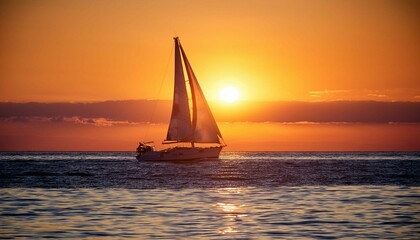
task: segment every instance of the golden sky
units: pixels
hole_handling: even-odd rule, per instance
[[[315,151],[419,151],[420,65],[420,2],[415,0],[164,0],[2,0],[0,4],[0,151],[9,150],[134,150],[138,141],[154,140],[157,144],[166,136],[167,123],[161,120],[146,125],[143,117],[151,111],[141,111],[128,101],[104,102],[110,100],[155,99],[171,100],[173,92],[174,36],[179,36],[194,71],[211,106],[227,144],[226,151],[248,150]],[[240,102],[228,104],[219,101],[219,91],[228,85],[240,91]],[[167,119],[170,112],[155,108],[160,119]],[[50,104],[34,105],[26,102],[46,102]],[[4,102],[25,102],[19,106]],[[53,105],[62,101],[64,105]]]
[[[257,101],[296,100],[302,101],[347,100],[420,101],[420,6],[417,1],[405,0],[336,1],[322,0],[318,1],[302,0],[285,1],[279,0],[213,0],[209,1],[177,0],[127,0],[123,1],[107,0],[11,0],[0,2],[0,101],[92,101],[134,99],[171,99],[173,75],[173,36],[179,36],[204,91],[210,100],[216,100],[221,88],[228,85],[236,87],[240,91],[242,100]]]

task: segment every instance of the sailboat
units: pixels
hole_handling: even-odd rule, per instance
[[[166,144],[187,144],[192,146],[176,146],[157,151],[153,146],[153,142],[139,143],[136,158],[141,161],[146,160],[150,161],[187,160],[209,158],[218,158],[221,151],[226,145],[201,88],[193,71],[178,37],[175,37],[175,60],[174,91],[171,118],[168,129],[166,139],[161,143]],[[188,78],[186,79],[184,75],[184,67]],[[187,90],[187,84],[190,91]],[[191,100],[189,102],[189,93]]]

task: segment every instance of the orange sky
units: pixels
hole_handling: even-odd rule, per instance
[[[250,123],[219,123],[220,129],[228,145],[223,151],[420,151],[420,143],[417,138],[420,134],[420,124],[403,123],[399,124],[353,124],[337,123],[333,124],[295,123],[286,124],[282,123]],[[2,122],[0,126],[0,151],[34,151],[38,150],[49,151],[103,151],[110,150],[133,151],[137,146],[138,141],[146,139],[155,141],[156,146],[159,150],[166,146],[160,144],[166,134],[167,124],[155,124],[151,125],[134,123],[122,123],[111,126],[101,125],[97,126],[87,123],[72,124],[67,122],[55,123],[43,120],[29,123],[21,122]]]
[[[215,113],[236,121],[219,123],[229,150],[280,150],[284,151],[371,150],[419,150],[420,123],[387,123],[387,119],[376,124],[370,122],[334,123],[335,119],[341,119],[335,110],[328,110],[325,114],[332,117],[330,122],[297,123],[265,122],[247,122],[239,116],[227,116],[246,110],[252,113],[260,110],[267,114],[270,110],[257,108],[259,103],[276,101],[301,102],[341,101],[348,102],[367,100],[390,102],[397,101],[420,102],[420,4],[414,0],[372,0],[366,1],[322,0],[318,1],[304,0],[179,0],[175,1],[165,0],[6,0],[0,2],[0,102],[93,102],[134,99],[171,99],[173,88],[173,63],[174,45],[172,37],[179,36],[188,57],[206,96],[217,109]],[[28,120],[0,112],[0,150],[133,150],[138,140],[153,140],[159,142],[164,138],[167,125],[159,123],[146,128],[144,122],[129,122],[98,126],[87,122],[103,121],[99,118],[82,122],[79,115],[72,115],[74,122],[54,122],[64,116],[36,115],[41,117]],[[217,103],[220,90],[228,85],[239,89],[242,103]],[[284,108],[273,108],[273,117],[291,113],[286,104]],[[397,113],[383,110],[384,116]],[[144,135],[147,128],[151,135]],[[269,103],[266,107],[277,105]]]
[[[420,97],[420,5],[411,0],[329,1],[294,0],[290,1],[268,0],[195,1],[191,0],[167,1],[152,0],[148,1],[38,0],[12,0],[0,2],[0,101],[96,101],[118,99],[171,99],[173,63],[173,36],[179,36],[200,82],[208,98],[215,100],[222,86],[231,85],[240,89],[242,100],[299,100],[303,101],[344,100],[418,101]]]

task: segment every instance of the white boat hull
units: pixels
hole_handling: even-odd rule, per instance
[[[163,161],[186,160],[201,159],[214,158],[218,158],[222,148],[222,145],[217,147],[196,147],[192,148],[182,147],[176,147],[162,150],[158,151],[150,151],[136,158],[140,161]]]

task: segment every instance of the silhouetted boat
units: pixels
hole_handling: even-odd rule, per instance
[[[156,151],[152,142],[141,143],[137,149],[137,154],[136,158],[139,160],[185,160],[209,158],[218,158],[221,150],[225,146],[222,136],[202,91],[180,42],[178,37],[175,37],[175,79],[172,112],[168,130],[166,138],[162,144],[181,143],[186,143],[191,144],[191,147],[182,147],[178,146]],[[192,107],[190,108],[188,93],[187,88],[187,84],[189,85]],[[184,70],[184,66],[189,80],[187,82],[184,76]],[[197,146],[197,144],[212,144],[204,146]]]

